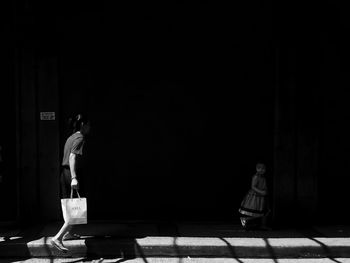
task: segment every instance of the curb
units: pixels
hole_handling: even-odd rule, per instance
[[[106,237],[102,238],[89,238],[64,242],[69,251],[68,253],[63,253],[52,247],[50,243],[50,237],[44,237],[39,239],[26,242],[23,240],[12,240],[9,242],[0,242],[0,256],[3,258],[9,258],[13,257],[22,258],[35,257],[39,258],[66,257],[88,257],[92,256],[105,257],[109,256],[132,257],[206,257],[229,258],[324,258],[328,257],[335,258],[350,258],[350,238],[237,238],[173,237],[163,237],[127,238]]]

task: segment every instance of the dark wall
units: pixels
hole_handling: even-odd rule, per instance
[[[346,175],[346,160],[349,156],[349,142],[347,138],[347,129],[345,124],[348,117],[348,107],[345,102],[349,97],[349,93],[346,88],[348,81],[345,76],[348,69],[346,61],[349,55],[346,47],[348,43],[341,33],[349,29],[349,21],[345,19],[343,12],[345,7],[339,2],[330,2],[317,5],[305,4],[303,9],[298,9],[298,5],[279,5],[280,10],[279,19],[282,23],[278,26],[279,54],[278,66],[279,76],[277,82],[278,90],[277,99],[275,149],[275,175],[274,180],[275,198],[275,217],[280,222],[298,222],[303,224],[313,222],[347,222],[347,215],[334,216],[334,212],[342,210],[343,205],[341,200],[347,199],[344,187],[350,181]]]
[[[350,218],[344,211],[344,200],[347,200],[348,186],[350,182],[348,174],[348,162],[350,155],[349,124],[348,124],[350,109],[348,101],[350,97],[348,72],[350,70],[348,62],[350,55],[348,48],[349,44],[349,39],[345,37],[344,32],[350,29],[350,22],[344,11],[349,7],[345,3],[337,2],[331,5],[332,16],[324,22],[325,29],[322,33],[321,38],[321,49],[323,54],[321,62],[321,86],[324,92],[325,97],[324,104],[325,106],[322,137],[323,141],[321,158],[322,158],[320,185],[320,197],[319,210],[323,212],[322,215],[324,219],[334,222],[348,222]],[[335,217],[331,215],[334,212],[339,213],[343,216]]]
[[[23,217],[29,216],[29,204],[37,204],[36,209],[46,208],[48,220],[57,217],[58,197],[44,201],[50,182],[41,178],[49,172],[52,182],[58,179],[59,153],[67,136],[66,119],[76,112],[85,111],[90,115],[93,128],[86,148],[87,168],[84,183],[92,219],[150,218],[190,218],[205,219],[237,217],[237,208],[250,183],[256,160],[263,159],[268,165],[268,177],[271,187],[275,219],[286,222],[303,222],[305,218],[316,220],[332,220],[331,211],[342,211],[342,200],[346,199],[348,144],[346,122],[348,118],[347,63],[347,40],[343,33],[350,27],[343,12],[345,8],[334,2],[317,6],[318,12],[314,12],[314,6],[307,4],[303,6],[258,1],[231,5],[222,9],[211,4],[185,5],[177,4],[122,6],[73,2],[67,9],[65,1],[27,1],[22,3],[18,0],[15,18],[15,63],[18,67],[17,78],[20,124],[20,160],[21,209]],[[41,123],[38,118],[38,111],[56,111],[58,120],[51,123]],[[99,205],[103,198],[113,204],[112,209]],[[58,194],[57,186],[50,185],[50,195]],[[321,16],[324,11],[330,16]],[[40,139],[40,134],[48,137]],[[28,183],[32,188],[26,189]]]
[[[207,5],[189,6],[165,6],[165,11],[160,12],[149,6],[145,9],[112,7],[104,12],[81,12],[69,17],[64,17],[60,23],[60,58],[59,79],[63,117],[82,109],[90,114],[94,126],[87,148],[89,152],[88,195],[95,205],[91,205],[92,217],[112,218],[133,217],[230,218],[237,217],[236,211],[243,196],[250,186],[250,181],[257,159],[264,159],[271,168],[270,175],[272,179],[272,143],[274,72],[269,23],[268,19],[258,20],[261,16],[256,5],[248,11],[248,6],[239,6],[249,18],[235,10],[236,16],[223,15]],[[115,202],[115,208],[108,211],[103,207],[97,205],[102,198]]]
[[[7,13],[6,10],[11,10],[10,6],[6,3],[2,3],[0,9],[0,31],[2,35],[2,45],[0,51],[0,136],[0,145],[2,149],[0,155],[0,206],[2,211],[0,214],[0,222],[13,222],[17,220],[18,213],[17,212],[17,185],[16,154],[17,147],[16,134],[16,109],[14,83],[13,75],[14,71],[13,56],[14,58],[13,46],[14,42],[12,32],[11,13]]]
[[[14,1],[12,8],[7,11],[13,15],[9,21],[13,23],[10,31],[12,32],[11,38],[13,42],[11,46],[12,56],[10,62],[13,66],[13,72],[9,75],[13,81],[11,88],[13,90],[16,108],[16,114],[17,126],[12,126],[16,129],[17,149],[17,155],[14,159],[17,168],[18,190],[17,196],[19,201],[17,206],[20,222],[26,224],[41,221],[57,220],[59,213],[59,198],[58,194],[59,168],[58,151],[59,137],[58,120],[59,116],[58,105],[58,83],[57,79],[58,67],[54,25],[50,19],[44,19],[42,10],[38,9],[37,3],[26,1]],[[49,121],[40,120],[40,112],[52,112],[56,113],[56,119]]]

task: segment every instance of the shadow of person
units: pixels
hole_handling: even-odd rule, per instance
[[[83,225],[76,228],[78,233],[83,236],[77,241],[64,241],[69,249],[68,253],[63,253],[57,250],[50,245],[50,239],[57,231],[59,227],[58,223],[50,224],[36,226],[30,226],[13,231],[0,232],[0,261],[5,263],[14,261],[14,259],[19,260],[26,260],[35,257],[44,257],[52,263],[56,257],[76,257],[83,258],[78,261],[98,262],[102,258],[115,259],[122,263],[122,260],[135,259],[137,250],[136,241],[137,235],[134,233],[128,235],[128,227],[122,224],[92,224],[87,227]]]
[[[125,260],[135,259],[137,257],[142,257],[139,252],[136,239],[146,237],[138,227],[124,223],[92,222],[86,225],[80,225],[75,228],[77,234],[79,234],[84,242],[86,248],[85,255],[86,255],[84,259],[79,261],[94,262],[101,262],[105,259],[112,260],[117,260],[114,262],[122,262]]]
[[[90,261],[95,260],[97,261],[103,259],[116,259],[116,262],[121,262],[124,260],[129,260],[137,258],[137,246],[135,238],[123,237],[117,237],[94,237],[85,239],[85,243],[87,250],[87,256],[86,261]]]
[[[33,242],[42,244],[41,248],[42,247],[46,256],[46,258],[53,262],[55,256],[48,245],[48,238],[42,235],[43,226],[40,225],[36,226],[29,225],[31,226],[20,226],[15,230],[8,230],[5,232],[0,232],[0,258],[1,262],[13,262],[13,259],[18,259],[23,260],[30,259],[34,256],[36,252],[32,251],[29,244]]]

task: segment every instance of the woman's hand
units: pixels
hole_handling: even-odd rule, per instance
[[[77,179],[75,178],[73,178],[71,182],[71,188],[73,189],[77,189],[78,191],[79,187],[79,184]]]

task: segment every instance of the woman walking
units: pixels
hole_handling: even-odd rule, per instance
[[[90,131],[90,123],[88,119],[83,114],[79,114],[71,121],[73,132],[67,140],[66,140],[64,148],[62,164],[62,170],[60,178],[60,182],[61,198],[69,198],[72,189],[79,190],[79,182],[81,179],[81,171],[80,171],[82,162],[84,143],[85,145],[85,137]],[[52,238],[51,243],[54,247],[63,252],[67,252],[68,250],[63,244],[63,240],[75,238],[79,238],[79,236],[72,233],[72,226],[65,222],[61,228],[56,235]]]

